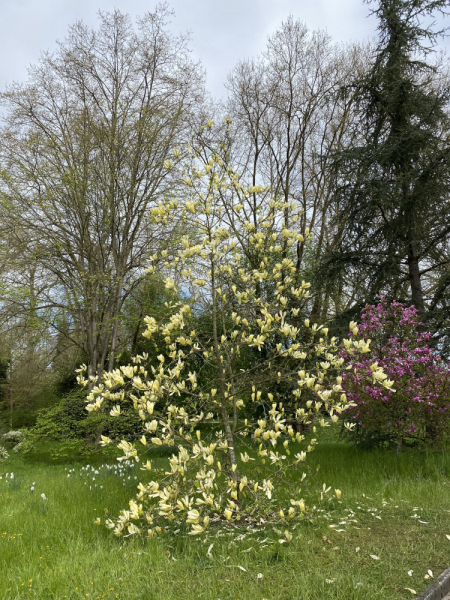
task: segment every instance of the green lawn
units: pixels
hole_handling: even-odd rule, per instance
[[[314,519],[296,523],[291,543],[280,544],[284,527],[268,526],[257,531],[233,530],[223,535],[212,528],[208,538],[174,537],[148,541],[131,538],[116,538],[102,525],[97,527],[93,521],[99,516],[104,523],[105,508],[114,516],[134,496],[136,481],[144,475],[138,467],[125,468],[122,476],[101,465],[115,460],[98,456],[87,470],[83,461],[54,466],[39,456],[13,456],[0,466],[0,598],[72,599],[171,600],[325,600],[389,600],[415,597],[405,587],[421,592],[431,581],[424,578],[429,568],[436,577],[450,562],[450,489],[450,452],[430,454],[406,453],[399,458],[389,453],[358,451],[330,438],[318,446],[310,458],[310,465],[320,464],[317,487],[324,483],[342,490],[342,499],[324,503]]]

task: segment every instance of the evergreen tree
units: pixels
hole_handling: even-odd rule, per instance
[[[366,76],[352,84],[360,118],[355,128],[359,131],[359,142],[336,156],[333,164],[337,213],[336,225],[341,228],[341,243],[328,258],[328,265],[336,275],[351,277],[359,287],[359,306],[384,294],[399,299],[410,300],[423,316],[436,317],[439,308],[445,309],[450,296],[450,256],[448,242],[450,231],[450,127],[449,108],[450,90],[447,79],[439,68],[428,60],[439,36],[445,34],[445,29],[437,30],[435,23],[422,25],[435,15],[446,16],[450,0],[377,0],[377,7],[371,11],[378,19],[379,38],[372,63]]]

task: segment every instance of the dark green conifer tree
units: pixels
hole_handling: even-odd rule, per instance
[[[429,19],[446,17],[449,0],[377,0],[372,12],[378,19],[379,38],[367,76],[352,84],[359,117],[352,146],[336,155],[332,165],[335,182],[336,224],[341,230],[340,244],[328,258],[329,273],[352,278],[360,287],[358,308],[367,301],[373,301],[382,294],[413,303],[425,318],[435,320],[434,328],[442,327],[442,317],[450,304],[450,147],[449,80],[430,58],[437,39],[446,32]]]

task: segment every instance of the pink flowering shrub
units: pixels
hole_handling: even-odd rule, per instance
[[[355,425],[351,430],[343,430],[343,436],[351,442],[364,447],[395,445],[399,454],[404,444],[438,445],[448,441],[450,430],[450,376],[449,365],[444,362],[436,351],[428,345],[431,334],[419,331],[416,307],[407,307],[395,301],[390,304],[383,298],[377,306],[367,305],[361,315],[361,324],[350,334],[371,341],[369,353],[353,360],[349,356],[352,369],[344,375],[342,386],[353,406],[346,410],[344,419]],[[388,390],[376,384],[368,383],[368,377],[375,363],[382,367],[388,378],[394,381],[393,390]]]

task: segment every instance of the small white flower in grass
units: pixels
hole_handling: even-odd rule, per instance
[[[356,547],[355,550],[357,552],[359,552],[360,551],[360,547]]]
[[[337,580],[333,579],[326,579],[326,583],[331,584],[335,582]]]
[[[44,501],[45,500],[47,499],[45,495],[45,493],[41,493],[41,497]]]
[[[264,579],[263,578],[263,574],[262,573],[258,573],[257,575],[257,579],[260,580]]]
[[[34,486],[31,486],[30,490],[33,491],[34,490]]]
[[[407,574],[410,576],[414,575],[413,574],[413,570],[409,570]]]

